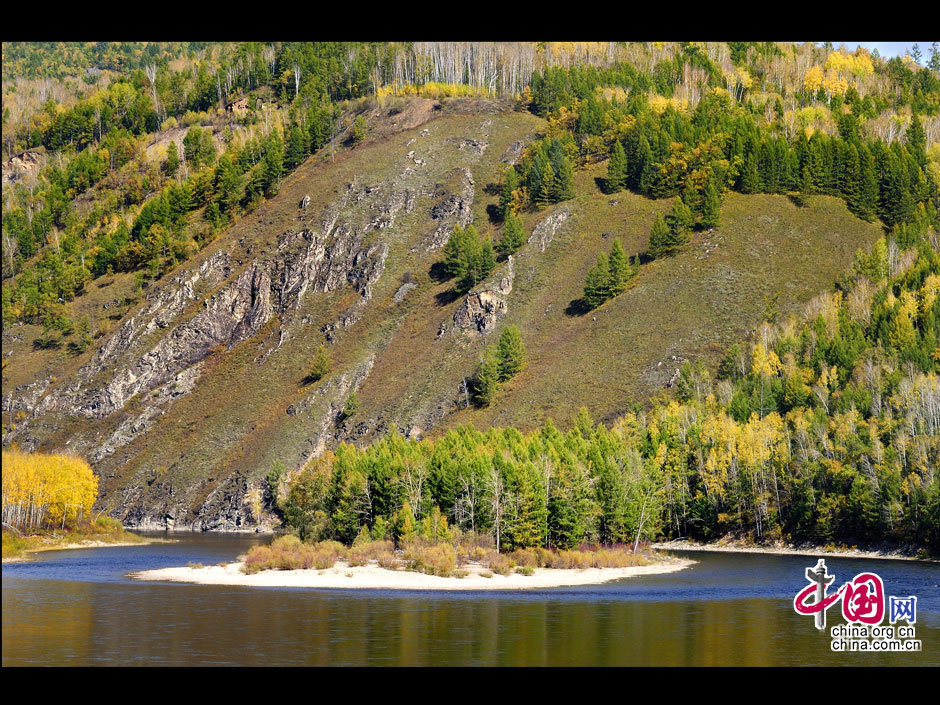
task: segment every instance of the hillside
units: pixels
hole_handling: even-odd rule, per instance
[[[546,121],[490,101],[450,101],[438,110],[431,101],[416,100],[403,113],[374,111],[369,138],[355,149],[316,153],[283,182],[279,193],[139,296],[132,273],[100,277],[72,304],[77,316],[114,320],[112,330],[79,355],[35,345],[43,327],[20,324],[4,329],[4,413],[16,427],[3,438],[25,450],[65,449],[88,458],[101,476],[99,505],[132,527],[226,529],[254,527],[258,518],[250,508],[275,463],[296,472],[312,457],[346,439],[364,444],[395,428],[412,437],[468,422],[534,428],[549,416],[564,425],[585,405],[595,418],[608,421],[664,389],[684,360],[705,359],[713,368],[728,345],[741,339],[772,311],[795,311],[848,270],[855,252],[877,240],[882,228],[852,216],[841,199],[815,195],[803,209],[781,195],[727,195],[717,231],[699,233],[679,256],[645,264],[629,291],[585,315],[574,306],[597,254],[619,237],[629,256],[644,250],[655,215],[668,212],[674,199],[652,200],[626,191],[605,196],[594,179],[605,174],[606,162],[576,173],[576,198],[522,217],[530,241],[467,296],[452,296],[452,283],[438,280],[435,265],[454,226],[474,222],[480,231],[498,234],[488,215],[495,203],[502,166],[518,157],[520,146],[546,130]],[[489,408],[467,408],[461,385],[474,372],[481,350],[509,322],[520,327],[529,353],[529,366],[508,384]],[[316,349],[326,342],[333,370],[317,383],[304,383]],[[361,407],[351,419],[339,420],[347,399],[355,390]]]

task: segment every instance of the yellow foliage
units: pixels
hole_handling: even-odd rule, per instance
[[[29,454],[14,450],[2,453],[2,507],[4,521],[16,525],[38,527],[44,523],[74,523],[90,510],[97,496],[98,480],[88,463],[79,458],[66,455]]]
[[[822,68],[817,65],[813,65],[807,72],[804,77],[804,89],[808,92],[815,94],[822,86],[824,76]]]

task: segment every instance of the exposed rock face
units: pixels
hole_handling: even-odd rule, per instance
[[[94,390],[79,398],[69,395],[49,396],[36,411],[58,410],[91,418],[101,418],[124,406],[133,395],[151,390],[169,380],[172,376],[205,358],[213,348],[223,345],[228,348],[255,334],[272,315],[270,277],[261,265],[253,263],[233,282],[204,301],[204,309],[190,320],[178,326],[129,367],[119,371],[104,388]]]
[[[498,321],[504,317],[508,310],[507,297],[511,291],[514,277],[514,259],[511,255],[508,260],[507,272],[494,288],[469,294],[454,315],[454,328],[478,335],[486,335],[494,329]]]
[[[472,221],[472,207],[474,200],[474,180],[469,169],[465,167],[458,167],[453,171],[459,185],[453,192],[439,191],[436,195],[438,199],[431,211],[431,218],[439,223],[424,240],[423,245],[426,250],[430,251],[445,246],[455,226],[465,227]]]
[[[41,156],[39,152],[27,150],[3,162],[2,169],[2,185],[15,184],[29,174],[38,172],[41,166]]]
[[[480,334],[486,334],[494,328],[498,320],[506,315],[507,309],[506,300],[495,291],[483,291],[476,293],[470,294],[454,314],[454,324],[456,328]]]
[[[524,148],[524,142],[520,141],[514,141],[507,149],[501,160],[501,162],[514,166],[521,156]]]
[[[570,212],[566,206],[560,206],[538,223],[528,241],[529,244],[537,246],[540,252],[544,252],[558,230],[570,217]]]

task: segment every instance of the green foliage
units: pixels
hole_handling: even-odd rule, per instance
[[[516,252],[525,242],[526,238],[521,221],[511,210],[505,218],[505,225],[503,230],[502,237],[497,248],[501,255],[507,256]]]
[[[614,145],[608,165],[608,172],[606,182],[606,189],[608,193],[615,193],[621,190],[626,186],[627,180],[627,162],[625,153],[621,141],[617,140]]]
[[[513,325],[508,325],[502,331],[497,345],[496,356],[498,371],[498,381],[503,382],[507,381],[519,372],[523,370],[526,364],[526,352],[519,329]]]
[[[472,224],[464,228],[456,226],[444,250],[443,269],[448,276],[456,279],[455,290],[459,293],[466,293],[489,275],[496,266],[496,260],[491,241],[480,236]]]
[[[594,423],[584,409],[565,433],[548,421],[536,430],[453,428],[434,440],[406,441],[395,433],[364,449],[342,445],[334,457],[302,473],[290,490],[284,516],[297,516],[305,533],[354,539],[368,523],[375,537],[381,516],[393,516],[397,538],[457,536],[458,531],[484,532],[508,549],[573,548],[586,542],[631,543],[664,535],[710,539],[730,533],[758,540],[861,543],[885,541],[921,545],[935,552],[940,544],[935,512],[940,500],[940,480],[932,469],[940,464],[940,432],[928,401],[936,395],[940,317],[940,252],[922,240],[918,250],[897,255],[905,263],[875,286],[864,272],[842,283],[842,292],[818,299],[813,317],[786,322],[768,332],[767,342],[732,347],[720,368],[717,388],[701,360],[681,366],[675,401],[655,402],[651,410],[628,413],[608,427]],[[500,382],[500,357],[493,345],[485,351],[477,381],[477,392],[488,390],[488,404]],[[543,564],[541,557],[525,558],[525,565]],[[497,561],[490,570],[512,569]],[[417,518],[410,508],[420,499]]]
[[[473,381],[473,390],[475,402],[480,406],[488,406],[492,403],[499,388],[500,376],[500,364],[495,349],[491,346],[487,346],[482,356]]]
[[[314,359],[307,378],[308,382],[316,382],[323,378],[331,369],[331,361],[328,353],[324,345],[320,345],[315,354]]]
[[[358,413],[360,405],[358,396],[356,392],[352,392],[347,398],[341,416],[342,420],[347,420],[354,416]]]

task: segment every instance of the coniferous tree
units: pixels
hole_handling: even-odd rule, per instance
[[[621,243],[619,239],[614,241],[609,258],[609,277],[608,290],[611,297],[617,296],[626,290],[627,284],[633,273],[631,266]]]
[[[287,147],[284,154],[284,158],[285,164],[288,169],[292,169],[301,164],[307,155],[307,147],[303,132],[299,125],[295,125],[290,129]]]
[[[610,274],[609,260],[607,255],[603,252],[598,255],[595,265],[589,271],[585,282],[584,291],[584,300],[590,308],[596,308],[605,302],[610,296],[609,290]]]
[[[687,239],[688,232],[694,224],[695,220],[691,210],[683,201],[680,197],[674,203],[671,212],[667,217],[667,221],[673,234],[673,238],[677,244],[684,244]]]
[[[555,173],[551,165],[548,161],[544,166],[542,173],[541,183],[535,199],[535,203],[537,207],[542,208],[553,202],[556,194],[555,177]]]
[[[566,155],[562,152],[558,161],[558,165],[555,169],[555,181],[552,201],[558,202],[570,199],[574,197],[574,179],[572,167]]]
[[[508,256],[518,250],[525,243],[525,234],[520,220],[515,214],[510,211],[505,220],[505,226],[498,247],[500,253]]]
[[[505,174],[501,191],[498,209],[499,217],[504,220],[508,218],[512,210],[513,198],[513,191],[519,188],[518,176],[514,167],[509,167]]]
[[[467,264],[467,235],[462,227],[456,225],[443,251],[443,267],[446,274],[450,277],[454,277],[460,280],[466,274]]]
[[[526,352],[519,329],[513,325],[508,325],[502,331],[498,342],[496,355],[498,364],[498,380],[502,382],[506,381],[522,370],[526,364]]]
[[[165,174],[170,178],[175,177],[180,165],[179,152],[175,141],[171,141],[167,149],[167,160],[165,164]]]
[[[634,183],[631,185],[633,189],[645,194],[649,194],[653,181],[654,175],[652,150],[646,137],[641,135],[637,156],[637,160]]]
[[[498,359],[493,346],[487,346],[482,356],[474,378],[474,395],[476,403],[480,406],[488,406],[492,403],[499,388],[500,371]]]
[[[280,184],[280,180],[283,173],[283,144],[277,132],[273,132],[268,139],[263,160],[264,186],[264,192],[266,197],[272,197],[278,193]]]
[[[704,195],[701,222],[703,228],[717,228],[720,224],[720,214],[721,200],[719,190],[715,180],[710,178],[706,186]]]
[[[652,227],[649,240],[648,253],[652,258],[659,258],[667,254],[672,251],[671,234],[669,226],[661,214],[658,214],[656,219]]]
[[[620,139],[616,140],[609,159],[607,178],[605,184],[608,193],[615,193],[621,190],[626,186],[627,172],[627,163],[626,156]]]
[[[324,345],[320,345],[317,350],[309,373],[308,378],[311,382],[315,382],[323,378],[331,370],[331,361]]]
[[[920,119],[916,112],[912,116],[911,122],[906,132],[907,146],[907,150],[917,165],[921,168],[926,168],[926,136]]]

